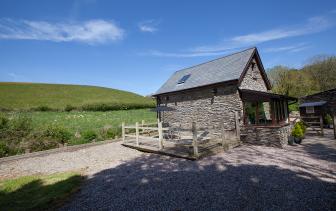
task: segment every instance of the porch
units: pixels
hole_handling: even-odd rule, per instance
[[[156,123],[135,123],[135,125],[128,125],[122,124],[122,132],[123,146],[129,147],[140,151],[165,155],[187,159],[194,160],[226,150],[237,146],[240,144],[239,131],[239,126],[234,130],[224,130],[224,128],[217,130],[217,133],[209,132],[209,128],[197,128],[197,123],[192,121],[190,129],[186,129],[169,127],[163,127],[163,123],[159,121]]]

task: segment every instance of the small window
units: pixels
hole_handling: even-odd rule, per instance
[[[314,106],[307,106],[306,109],[306,113],[315,113],[314,110]]]
[[[190,76],[190,74],[186,75],[184,75],[178,82],[178,84],[182,84],[185,83]]]

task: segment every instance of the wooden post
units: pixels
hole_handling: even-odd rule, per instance
[[[239,118],[238,111],[235,111],[235,119],[236,133],[237,139],[240,140],[240,129]]]
[[[320,116],[320,123],[321,133],[322,137],[324,135],[323,130],[323,119],[321,114]]]
[[[222,147],[225,147],[225,145],[227,138],[224,125],[224,122],[222,122],[221,127],[221,131],[222,143]]]
[[[122,122],[122,138],[124,144],[125,142],[125,124],[126,123]]]
[[[284,100],[283,104],[284,102],[284,108],[285,118],[285,122],[288,123],[289,123],[289,115],[288,108],[288,104],[287,100]]]
[[[336,114],[333,114],[333,125],[334,137],[336,140]]]
[[[193,140],[193,144],[194,156],[197,157],[199,156],[198,149],[197,137],[197,133],[196,122],[192,122],[192,126]]]
[[[158,139],[159,143],[159,150],[162,150],[163,148],[163,133],[162,126],[162,122],[159,122],[158,125],[159,141]]]
[[[137,121],[136,124],[136,145],[139,146],[139,125]]]

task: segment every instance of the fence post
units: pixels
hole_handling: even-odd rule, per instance
[[[136,145],[139,146],[139,125],[137,121],[136,124]]]
[[[159,122],[158,125],[159,141],[159,150],[163,149],[163,135],[162,122]]]
[[[221,125],[221,133],[222,143],[222,147],[224,147],[226,140],[227,139],[225,131],[224,122],[222,122]]]
[[[237,139],[240,140],[240,127],[239,120],[239,116],[237,111],[235,111],[235,119],[236,133]]]
[[[193,140],[193,144],[194,156],[197,157],[199,156],[198,149],[197,137],[197,133],[196,122],[192,122],[192,126]]]
[[[122,140],[124,144],[125,142],[125,124],[126,123],[122,122]]]
[[[322,137],[324,135],[323,128],[323,119],[321,114],[320,116],[320,123],[321,133]]]
[[[333,114],[333,125],[334,137],[336,140],[336,114]]]

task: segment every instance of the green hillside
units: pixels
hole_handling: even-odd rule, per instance
[[[0,82],[0,109],[5,110],[46,110],[50,109],[59,110],[63,110],[67,107],[69,108],[74,107],[81,110],[113,110],[126,109],[151,107],[155,104],[152,99],[141,96],[134,93],[114,89],[91,86],[73,85],[51,84],[27,83],[4,82]]]

